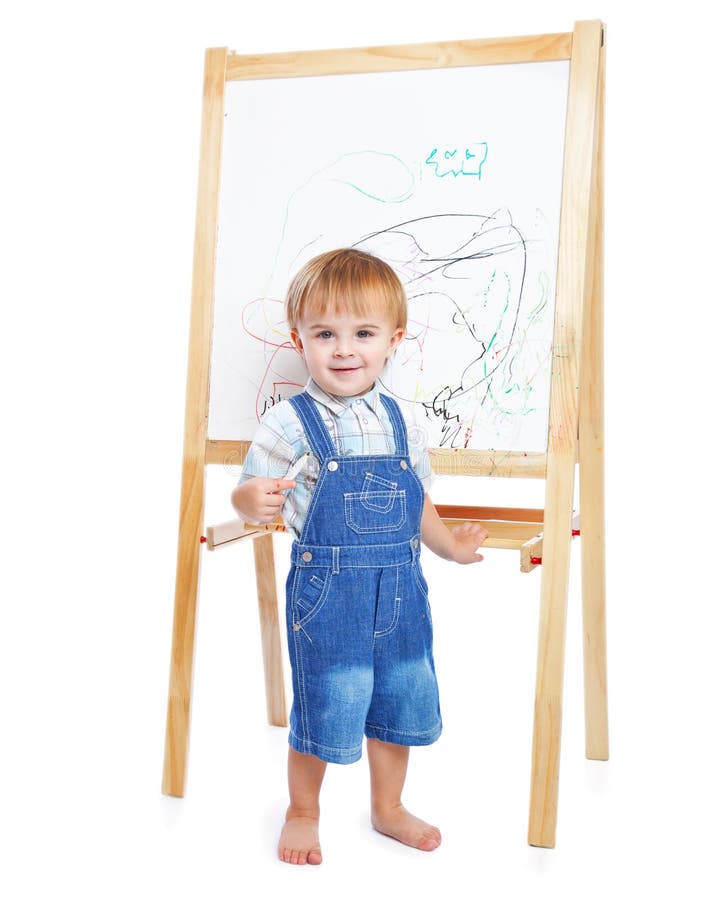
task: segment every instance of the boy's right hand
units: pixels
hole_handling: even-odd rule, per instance
[[[282,478],[272,478],[254,477],[234,488],[231,499],[234,507],[240,518],[252,524],[266,524],[276,519],[280,512],[285,500],[284,491],[291,489],[296,486],[296,481]]]

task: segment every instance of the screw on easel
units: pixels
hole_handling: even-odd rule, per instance
[[[533,565],[542,565],[542,557],[532,556],[530,559],[530,563]],[[580,536],[580,529],[572,529],[571,533],[573,537],[576,536]]]

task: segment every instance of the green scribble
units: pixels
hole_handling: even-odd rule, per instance
[[[507,289],[504,308],[500,316],[497,328],[487,346],[487,351],[485,355],[484,370],[487,381],[487,397],[491,401],[494,411],[500,415],[513,416],[525,416],[535,411],[536,407],[530,406],[530,396],[533,388],[529,382],[513,381],[509,379],[509,372],[511,368],[511,363],[505,361],[501,370],[500,382],[494,390],[493,385],[493,379],[489,378],[488,363],[489,351],[501,331],[504,318],[509,308],[511,295],[511,279],[508,273],[504,272]],[[515,336],[513,343],[514,352],[511,359],[515,360],[521,353],[521,349],[526,342],[526,332]],[[510,407],[501,400],[502,395],[507,398],[510,394],[520,400],[519,406]],[[534,313],[539,314],[542,305],[540,301]]]
[[[413,195],[416,187],[414,175],[408,166],[395,154],[371,150],[360,150],[342,154],[330,163],[314,172],[290,194],[286,204],[284,217],[272,267],[273,272],[276,268],[282,247],[284,243],[292,204],[297,195],[315,181],[320,180],[321,176],[329,173],[348,159],[368,157],[374,161],[378,158],[383,161],[390,160],[399,165],[400,170],[397,174],[393,173],[393,177],[398,183],[401,177],[407,177],[409,182],[407,189],[395,196],[381,196],[379,192],[359,184],[360,178],[326,177],[326,180],[346,185],[369,199],[382,203],[403,203]],[[369,181],[371,174],[366,174]]]
[[[350,157],[357,156],[366,156],[370,155],[390,159],[395,161],[402,167],[409,178],[410,182],[409,188],[402,193],[396,196],[381,196],[345,178],[331,178],[329,180],[347,185],[370,199],[385,203],[402,203],[408,199],[413,195],[415,186],[414,177],[410,169],[400,158],[393,154],[389,153],[382,153],[378,151],[355,151],[355,152],[344,154],[335,161],[328,169],[342,161]]]
[[[538,275],[539,301],[533,310],[529,313],[528,320],[528,327],[531,326],[543,311],[546,306],[548,301],[549,281],[549,276],[545,271],[541,271]]]
[[[456,177],[460,175],[474,177],[481,180],[482,168],[488,156],[488,142],[475,142],[464,148],[461,155],[458,147],[444,149],[441,153],[439,147],[434,147],[430,152],[425,160],[425,165],[434,166],[436,177],[443,178],[450,174]],[[470,147],[479,149],[478,153],[471,152]]]

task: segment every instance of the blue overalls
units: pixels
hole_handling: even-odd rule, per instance
[[[313,400],[304,392],[291,399],[319,465],[319,475],[300,537],[294,542],[287,585],[287,624],[293,688],[289,743],[296,751],[313,754],[328,762],[352,763],[361,757],[363,735],[402,745],[425,745],[436,741],[442,728],[432,649],[432,627],[426,583],[420,567],[420,522],[424,500],[423,486],[410,464],[404,419],[394,399],[380,395],[394,428],[395,454],[340,456]]]

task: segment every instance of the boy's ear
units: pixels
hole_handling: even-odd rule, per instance
[[[390,349],[394,352],[397,348],[405,336],[405,330],[402,328],[397,328],[396,330],[390,339]]]
[[[303,352],[303,348],[302,341],[299,335],[299,332],[295,329],[291,329],[290,333],[290,337],[295,347],[301,355]]]

